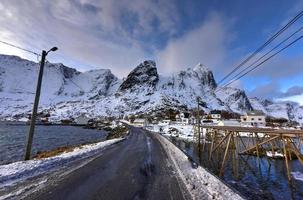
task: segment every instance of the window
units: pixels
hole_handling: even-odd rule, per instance
[[[248,119],[244,118],[243,117],[243,121],[246,121]]]
[[[260,121],[262,121],[262,119],[260,118],[257,119]]]
[[[254,121],[254,118],[251,118],[252,121]]]

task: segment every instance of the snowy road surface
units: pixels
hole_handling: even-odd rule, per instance
[[[171,164],[165,151],[156,137],[152,134],[139,128],[131,127],[129,138],[107,150],[100,156],[86,165],[76,170],[69,174],[63,179],[49,182],[48,186],[26,197],[26,199],[81,199],[155,199],[159,200],[164,199],[191,199],[191,196],[187,190],[185,185]]]

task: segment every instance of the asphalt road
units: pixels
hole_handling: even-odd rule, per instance
[[[76,200],[103,199],[101,200],[132,199],[153,199],[157,200],[180,199],[191,199],[189,194],[180,178],[175,171],[170,162],[165,151],[157,139],[150,133],[139,128],[131,127],[128,139],[102,152],[100,156],[82,167],[67,175],[62,179],[51,183],[47,187],[28,196],[27,199],[37,199]]]

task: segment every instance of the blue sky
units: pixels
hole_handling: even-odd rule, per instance
[[[208,1],[148,0],[55,0],[51,1],[43,0],[39,1],[33,0],[24,1],[12,0],[1,0],[0,5],[0,39],[37,51],[55,46],[59,46],[59,51],[51,54],[48,58],[51,62],[61,62],[82,71],[98,68],[107,68],[120,78],[124,77],[137,65],[145,59],[156,60],[159,74],[167,74],[191,67],[200,62],[213,70],[217,82],[234,67],[263,43],[290,19],[303,9],[303,1],[269,0],[265,1],[261,0],[248,1],[238,0],[232,1],[212,0]],[[236,82],[234,86],[244,88],[250,96],[258,96],[273,99],[291,99],[303,104],[303,42],[300,41],[286,51],[276,57],[246,77]],[[7,54],[13,54],[36,61],[37,58],[24,52],[6,46],[0,45],[0,53]],[[303,24],[303,18],[296,23],[272,45],[276,44]],[[297,35],[303,35],[303,31]]]

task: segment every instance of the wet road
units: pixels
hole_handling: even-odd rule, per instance
[[[45,188],[27,197],[27,199],[69,199],[74,200],[81,199],[109,199],[113,200],[118,199],[154,199],[158,200],[177,199],[192,199],[185,188],[185,186],[171,165],[165,151],[157,139],[150,133],[139,128],[131,127],[128,139],[106,150],[96,159],[84,166],[74,171],[61,180],[55,181]]]

